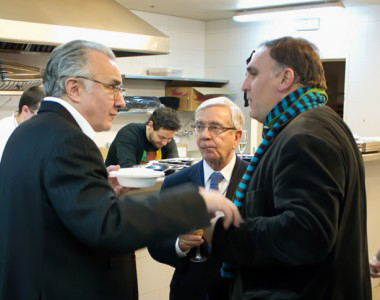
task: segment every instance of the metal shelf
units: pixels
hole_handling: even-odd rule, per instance
[[[201,86],[220,87],[224,85],[229,83],[229,80],[218,79],[198,78],[184,78],[180,77],[158,76],[150,76],[130,75],[123,75],[124,80],[146,80],[163,81],[167,82],[167,86]]]

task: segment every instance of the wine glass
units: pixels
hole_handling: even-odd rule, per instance
[[[202,255],[200,251],[200,246],[197,246],[196,250],[196,254],[195,256],[190,258],[190,261],[195,262],[203,262],[207,260],[207,258],[203,256]],[[203,236],[203,229],[199,229],[193,232],[193,233],[200,236]]]
[[[247,143],[248,138],[247,134],[247,131],[246,130],[242,130],[242,133],[240,141],[238,145],[238,147],[240,154],[243,154],[245,150]]]

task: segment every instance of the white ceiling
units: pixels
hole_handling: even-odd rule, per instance
[[[247,7],[247,1],[254,2],[259,0],[115,0],[124,6],[129,9],[173,16],[181,17],[199,20],[210,20],[231,18],[236,11]],[[357,5],[380,4],[380,0],[342,0],[346,7]]]

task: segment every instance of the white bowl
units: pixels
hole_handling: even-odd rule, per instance
[[[157,178],[165,176],[164,172],[155,171],[150,169],[140,168],[122,168],[117,171],[110,171],[110,177],[116,177],[120,185],[125,187],[136,188],[142,188],[149,187],[153,186],[156,182]]]

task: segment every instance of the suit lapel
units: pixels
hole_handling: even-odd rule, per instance
[[[227,191],[226,196],[228,199],[232,199],[234,195],[236,189],[246,169],[248,164],[246,163],[238,157],[236,157],[236,160],[229,185]]]
[[[193,166],[188,174],[188,177],[193,184],[197,186],[203,187],[205,186],[204,179],[203,164],[203,160],[202,160]]]

